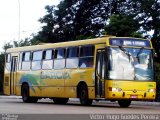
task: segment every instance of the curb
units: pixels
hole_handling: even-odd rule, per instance
[[[153,102],[141,101],[132,101],[132,103],[130,104],[135,105],[149,105],[160,106],[160,102]]]
[[[160,102],[155,102],[141,101],[132,101],[131,105],[149,105],[160,106]],[[2,95],[1,97],[0,95],[0,99],[22,99],[22,97],[20,96],[8,96]],[[117,104],[117,100],[116,102],[113,102],[101,100],[101,101],[98,102],[101,103],[106,103]],[[69,98],[70,101],[75,102],[79,102],[79,99],[77,98]],[[95,101],[93,101],[93,103],[98,103]]]
[[[0,99],[21,99],[23,97],[19,96],[8,96],[2,95],[1,97],[0,95]]]
[[[160,106],[160,102],[155,102],[141,101],[132,101],[131,105],[149,105]],[[108,100],[104,101],[106,100],[102,100],[100,101],[98,102],[100,103],[105,103],[114,104],[118,104],[117,100],[116,102],[106,101]],[[71,98],[69,99],[70,101],[79,102],[79,99],[77,98]],[[95,101],[94,101],[92,102],[95,103],[99,103]]]

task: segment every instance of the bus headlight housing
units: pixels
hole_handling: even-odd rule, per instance
[[[109,91],[116,92],[121,92],[123,90],[120,88],[115,88],[109,87]]]
[[[153,88],[149,89],[148,88],[148,92],[155,92],[157,91]]]

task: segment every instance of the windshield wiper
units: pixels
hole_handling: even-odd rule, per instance
[[[119,46],[120,50],[121,50],[128,56],[129,60],[130,63],[130,59],[131,55],[129,53],[129,51],[128,51],[121,46]]]
[[[137,54],[137,56],[136,56],[138,60],[138,63],[140,63],[139,56],[143,51],[144,50],[144,46],[143,48],[142,46]]]
[[[141,47],[138,53],[137,54],[138,57],[143,51],[144,49],[144,47]]]

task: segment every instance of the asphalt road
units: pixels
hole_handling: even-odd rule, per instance
[[[78,100],[72,99],[65,105],[60,105],[54,104],[52,100],[48,99],[43,99],[38,101],[38,103],[23,103],[21,98],[19,97],[0,97],[0,119],[7,120],[4,118],[11,118],[15,120],[23,119],[26,118],[26,120],[33,118],[36,120],[36,117],[38,116],[37,120],[38,119],[43,119],[47,120],[50,116],[53,119],[59,120],[59,117],[63,117],[60,119],[71,120],[73,116],[73,118],[84,120],[92,119],[101,120],[109,119],[111,120],[122,119],[124,114],[131,115],[133,115],[129,117],[134,117],[138,119],[140,119],[144,117],[146,119],[150,118],[159,120],[160,118],[160,103],[142,102],[133,102],[129,108],[120,108],[118,104],[107,101],[108,102],[94,102],[92,106],[81,106]],[[119,118],[115,118],[112,116],[107,116],[110,115],[116,115],[114,114],[119,115]],[[143,115],[149,115],[147,116],[141,116]],[[47,116],[45,115],[48,114]],[[152,115],[154,116],[149,116]]]

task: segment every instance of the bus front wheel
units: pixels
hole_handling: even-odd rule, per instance
[[[79,96],[81,105],[86,105],[84,106],[88,105],[91,105],[93,100],[88,98],[88,89],[86,85],[84,84],[80,86],[79,91]]]
[[[22,84],[21,93],[22,99],[24,103],[36,103],[38,100],[38,98],[34,97],[30,97],[29,94],[29,88],[28,84],[24,84],[23,86]]]
[[[130,106],[131,102],[131,100],[119,100],[118,103],[120,106],[121,107],[126,108]]]

